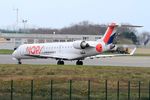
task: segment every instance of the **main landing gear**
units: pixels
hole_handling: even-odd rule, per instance
[[[58,60],[57,65],[64,65],[64,61],[60,60]]]
[[[76,65],[83,65],[83,61],[78,60],[76,63]]]
[[[64,65],[64,61],[62,60],[58,60],[57,65]],[[77,60],[76,65],[83,65],[83,61],[79,60]]]

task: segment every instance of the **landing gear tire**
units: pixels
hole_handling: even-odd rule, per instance
[[[18,62],[18,64],[22,64],[22,62]]]
[[[76,65],[83,65],[83,62],[79,60],[76,62]]]
[[[64,65],[64,61],[58,60],[57,65]]]
[[[21,60],[18,60],[18,64],[22,64]]]

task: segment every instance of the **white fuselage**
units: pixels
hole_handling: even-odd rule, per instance
[[[53,43],[49,43],[33,44],[25,44],[18,47],[17,50],[15,50],[13,54],[12,54],[14,58],[19,59],[29,59],[36,58],[38,57],[28,56],[29,55],[39,55],[46,56],[48,58],[52,58],[56,59],[58,58],[62,58],[62,60],[74,60],[83,59],[87,57],[96,55],[101,53],[107,49],[104,43],[103,42],[93,41],[85,41],[89,44],[93,46],[94,47],[89,47],[85,49],[78,49],[74,48],[73,43],[75,42],[65,42]],[[98,52],[95,47],[96,47],[97,44],[101,43],[99,44],[101,44],[103,49],[102,52]]]

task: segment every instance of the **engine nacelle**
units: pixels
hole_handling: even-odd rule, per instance
[[[84,49],[90,46],[89,45],[89,44],[84,41],[74,41],[73,43],[73,47],[77,49]]]

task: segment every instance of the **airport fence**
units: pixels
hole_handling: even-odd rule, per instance
[[[8,81],[0,81],[0,100],[150,100],[150,83],[149,81],[145,82],[139,81],[123,81],[101,80],[74,80],[10,80]]]

